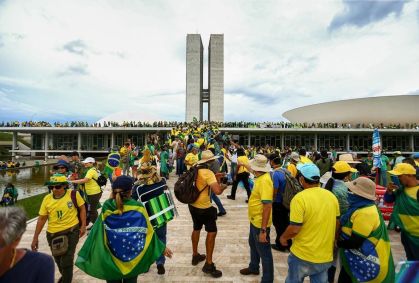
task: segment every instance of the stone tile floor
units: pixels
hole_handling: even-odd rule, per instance
[[[174,252],[173,259],[166,259],[166,275],[158,275],[156,266],[152,265],[149,272],[139,276],[138,281],[145,282],[260,282],[260,276],[243,276],[238,272],[242,268],[247,267],[249,259],[248,236],[249,223],[247,219],[247,206],[245,202],[246,194],[244,190],[239,188],[236,200],[230,200],[225,197],[231,190],[227,189],[220,197],[227,211],[227,215],[220,217],[217,222],[218,230],[214,255],[215,266],[223,272],[222,278],[216,279],[204,274],[201,270],[203,263],[196,266],[191,266],[191,247],[190,236],[192,229],[192,221],[186,204],[177,203],[179,217],[168,223],[168,247]],[[287,274],[287,258],[288,254],[279,252],[273,250],[275,282],[284,282]],[[391,245],[395,264],[405,258],[403,248],[400,241],[400,234],[390,230]],[[20,245],[21,248],[30,248],[36,224],[36,220],[29,223]],[[91,277],[75,267],[73,282],[102,282]],[[45,234],[45,227],[39,238],[40,244],[39,251],[50,254]],[[205,238],[206,234],[204,230],[201,234],[201,240],[199,246],[199,251],[205,254]],[[103,202],[109,197],[110,189],[108,184],[100,201]],[[170,188],[172,189],[177,177],[172,174],[168,182]],[[78,243],[78,249],[84,243],[86,235]],[[57,267],[56,269],[56,281],[60,276]],[[275,239],[275,233],[273,228],[271,239]]]

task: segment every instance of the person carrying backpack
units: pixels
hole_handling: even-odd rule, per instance
[[[274,196],[272,206],[272,222],[274,226],[276,231],[276,235],[275,244],[271,245],[272,249],[283,252],[286,252],[290,248],[292,241],[288,239],[288,245],[283,247],[279,240],[281,235],[286,229],[289,224],[289,210],[284,206],[282,202],[283,200],[282,195],[284,194],[286,186],[286,178],[285,173],[281,167],[281,160],[278,154],[272,154],[269,158],[271,167],[274,169],[271,172],[271,176],[273,184],[274,192]]]
[[[198,169],[196,179],[196,187],[199,192],[198,198],[192,203],[188,204],[193,223],[192,242],[192,249],[193,253],[192,258],[192,265],[196,266],[202,261],[206,260],[204,265],[202,271],[209,274],[214,278],[218,278],[222,276],[222,272],[216,269],[216,267],[212,260],[212,258],[217,230],[216,219],[217,221],[217,209],[212,206],[210,199],[211,191],[218,195],[222,194],[223,189],[217,181],[215,174],[208,168],[208,163],[216,159],[212,152],[208,150],[202,152],[201,160],[197,162]],[[207,232],[206,245],[207,255],[201,254],[198,253],[198,246],[201,230],[204,225]]]
[[[99,204],[99,201],[102,195],[102,191],[97,181],[99,177],[99,173],[94,166],[95,162],[95,158],[89,157],[82,161],[87,171],[85,176],[82,179],[70,181],[74,184],[84,184],[84,192],[86,193],[87,201],[90,206],[89,215],[90,222],[93,223],[95,222],[98,216],[97,208]],[[90,230],[91,226],[87,229]]]
[[[46,222],[48,221],[47,234],[47,240],[54,258],[62,277],[58,282],[68,283],[72,282],[73,272],[73,260],[79,238],[83,236],[86,232],[86,215],[85,202],[78,192],[74,191],[76,197],[72,197],[73,191],[68,189],[68,182],[66,176],[61,174],[54,174],[46,184],[52,192],[44,197],[39,211],[39,215],[31,247],[33,251],[37,251],[39,246],[38,238]]]

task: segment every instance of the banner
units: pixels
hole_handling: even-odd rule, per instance
[[[382,151],[380,135],[378,129],[376,128],[373,133],[372,142],[373,161],[373,167],[376,168],[381,168],[381,151]]]

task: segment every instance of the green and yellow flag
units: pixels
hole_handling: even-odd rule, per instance
[[[163,253],[165,246],[157,237],[149,220],[146,209],[138,202],[134,200],[124,200],[124,211],[121,215],[117,208],[114,200],[110,199],[105,202],[102,209],[102,213],[95,223],[85,243],[79,252],[75,265],[88,274],[96,278],[107,280],[118,280],[126,278],[131,278],[148,271],[151,264]]]

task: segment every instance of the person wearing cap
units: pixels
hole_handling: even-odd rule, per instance
[[[196,182],[197,189],[201,192],[197,200],[193,204],[187,204],[193,221],[193,231],[191,236],[192,244],[192,265],[196,266],[200,262],[206,260],[205,264],[202,269],[203,272],[210,274],[213,278],[218,278],[222,276],[222,272],[218,270],[213,262],[213,253],[217,231],[216,218],[217,220],[217,209],[211,205],[210,197],[211,192],[220,195],[226,187],[222,188],[218,182],[214,173],[210,169],[204,168],[209,166],[207,163],[217,158],[211,151],[207,150],[202,152],[202,156],[200,161],[196,162],[196,166],[199,166]],[[207,233],[206,242],[205,241],[207,255],[199,254],[198,251],[198,246],[201,230],[204,225]]]
[[[273,282],[274,278],[273,260],[271,246],[269,241],[270,227],[272,224],[272,205],[274,190],[272,180],[270,174],[271,167],[268,162],[267,158],[263,155],[257,154],[253,160],[251,160],[247,166],[253,173],[255,177],[253,190],[248,201],[248,216],[250,223],[249,233],[250,261],[249,266],[239,271],[243,275],[259,275],[259,263],[262,262],[262,277],[261,282]]]
[[[391,164],[393,167],[400,163],[402,163],[405,158],[402,154],[401,151],[396,151],[392,154],[394,155],[394,159],[392,160]]]
[[[138,275],[147,271],[156,258],[156,254],[166,256],[171,258],[173,253],[166,245],[157,238],[149,219],[144,206],[132,198],[133,179],[130,176],[122,175],[115,179],[112,185],[112,192],[109,199],[104,202],[102,207],[101,216],[95,224],[79,253],[75,265],[88,274],[96,278],[104,279],[109,283],[132,283],[137,282]],[[142,260],[138,250],[146,251]],[[157,249],[152,251],[148,254],[148,249]],[[105,239],[104,234],[108,237],[112,236],[114,237]],[[97,260],[101,256],[105,258],[102,260]],[[126,229],[126,232],[121,232],[122,229]],[[141,258],[137,261],[135,258]]]
[[[419,190],[419,182],[416,178],[416,170],[412,165],[405,163],[401,163],[396,165],[394,169],[388,172],[390,174],[398,177],[398,179],[402,187],[399,187],[393,183],[389,185],[383,199],[389,203],[395,202],[392,215],[391,220],[395,225],[401,228],[401,241],[404,247],[407,259],[410,261],[419,261],[419,204],[418,200]]]
[[[188,171],[191,167],[192,166],[197,163],[199,159],[198,156],[198,147],[194,145],[192,145],[192,149],[191,150],[186,156],[184,161],[187,168]]]
[[[292,152],[290,155],[290,161],[287,167],[286,167],[287,169],[295,179],[296,175],[297,177],[297,169],[296,167],[297,165],[300,161],[300,155],[296,152]]]
[[[338,282],[386,282],[391,283],[395,281],[395,273],[389,238],[385,223],[380,211],[375,204],[376,196],[375,191],[376,187],[374,182],[368,178],[364,177],[360,177],[350,182],[345,183],[349,190],[348,196],[349,208],[346,213],[341,216],[340,222],[342,227],[337,245],[339,247],[339,251],[342,267],[339,276]]]
[[[58,256],[54,256],[55,261],[62,276],[59,282],[68,283],[72,281],[73,273],[73,260],[79,238],[83,236],[86,232],[86,215],[85,202],[78,192],[75,193],[75,197],[76,205],[73,201],[71,194],[71,190],[68,190],[68,182],[66,176],[61,174],[54,174],[49,181],[45,183],[52,192],[44,197],[40,207],[37,223],[31,246],[32,251],[37,251],[39,246],[39,236],[46,222],[48,221],[47,234],[47,240],[53,253],[52,240],[58,236],[66,236],[68,239],[68,247],[64,254]],[[79,213],[77,208],[79,208]]]
[[[293,239],[293,241],[288,259],[288,274],[285,282],[289,283],[296,282],[303,282],[305,277],[309,276],[311,282],[327,282],[328,278],[327,272],[330,267],[333,260],[333,249],[336,232],[339,226],[339,204],[336,197],[330,191],[320,188],[319,184],[320,176],[320,172],[317,166],[312,164],[299,164],[297,167],[300,173],[298,179],[304,190],[296,194],[293,198],[290,205],[290,224],[280,238],[281,245],[286,245],[289,239]]]
[[[102,191],[96,180],[99,178],[98,172],[94,166],[95,162],[95,158],[89,157],[82,161],[86,169],[86,175],[81,179],[70,181],[74,184],[84,184],[82,191],[86,194],[87,200],[90,206],[89,217],[91,223],[95,222],[98,216],[97,208],[99,204],[99,201],[102,195]]]

